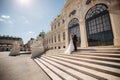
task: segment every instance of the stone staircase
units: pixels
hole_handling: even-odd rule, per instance
[[[109,50],[107,49],[106,51],[101,49],[102,50],[98,50],[96,49],[95,51],[91,50],[89,52],[85,52],[78,50],[77,52],[73,52],[73,53],[69,55],[65,54],[63,54],[64,52],[64,50],[60,51],[61,50],[52,50],[48,52],[49,53],[42,56],[39,58],[34,59],[34,60],[44,71],[51,79],[52,80],[120,80],[120,53],[119,49],[113,50]],[[97,51],[99,52],[94,52]]]

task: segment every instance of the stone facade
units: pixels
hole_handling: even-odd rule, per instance
[[[31,51],[32,49],[31,48],[35,41],[36,43],[39,42],[41,43],[41,46],[42,44],[44,48],[45,44],[45,39],[44,41],[45,32],[43,31],[41,32],[40,33],[35,39],[33,38],[30,39],[24,46],[26,51]],[[40,45],[40,44],[39,43],[39,45]]]
[[[33,44],[34,38],[32,38],[23,46],[25,47],[25,51],[31,51],[31,45]]]
[[[0,36],[0,51],[10,51],[12,47],[14,42],[17,41],[20,45],[21,48],[19,49],[24,50],[22,38],[13,37],[7,36]]]
[[[51,31],[46,34],[44,40],[45,38],[45,47],[48,48],[52,49],[50,48],[55,49],[60,49],[65,47],[66,45],[65,44],[65,40],[66,36],[64,35],[66,35],[65,30],[65,26],[64,28],[65,24],[64,20],[62,16],[58,16],[58,18],[56,18],[55,23],[54,21],[51,25]]]
[[[119,23],[120,17],[120,1],[118,0],[67,0],[66,4],[65,4],[63,9],[62,10],[60,15],[56,18],[55,19],[51,24],[51,31],[48,32],[45,36],[45,47],[48,48],[59,49],[67,47],[69,43],[69,35],[72,30],[78,35],[80,40],[79,41],[77,45],[81,47],[98,46],[120,46],[120,21]],[[90,24],[93,26],[89,27],[89,25],[90,21],[93,22]],[[71,27],[72,24],[72,28],[69,29],[69,25]],[[96,38],[91,38],[92,36],[95,37],[96,35]],[[95,24],[92,25],[92,23],[94,23],[95,20]],[[75,29],[74,26],[77,25],[77,26]],[[92,30],[93,27],[95,30],[96,31]],[[97,38],[98,35],[101,38]],[[101,29],[99,31],[98,27],[99,28]],[[100,25],[102,27],[99,27]],[[77,29],[76,31],[74,30]],[[76,19],[76,23],[75,21]],[[79,29],[78,27],[79,25]],[[94,27],[95,25],[95,29]],[[100,18],[102,19],[99,19]],[[110,28],[107,28],[108,27]],[[90,31],[91,30],[91,33]],[[109,38],[106,38],[107,37]]]

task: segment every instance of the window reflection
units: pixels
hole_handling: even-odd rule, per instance
[[[100,4],[95,6],[89,10],[86,16],[86,24],[87,34],[89,46],[97,46],[101,45],[99,46],[104,45],[113,45],[113,35],[110,21],[109,12],[107,11],[107,7],[105,6],[106,5]]]

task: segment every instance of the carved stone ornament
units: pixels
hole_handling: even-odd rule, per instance
[[[87,0],[86,3],[86,5],[90,4],[92,0]]]

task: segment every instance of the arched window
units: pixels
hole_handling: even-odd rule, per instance
[[[110,20],[109,13],[107,9],[108,7],[106,5],[102,4],[98,4],[96,5],[90,9],[87,13],[85,19],[86,17],[86,26],[87,34],[88,42],[89,46],[100,46],[109,45],[113,45],[113,34]]]
[[[104,11],[106,11],[108,7],[107,6],[103,4],[98,4],[100,5],[97,5],[93,7],[87,12],[86,19],[88,19],[94,16],[99,14]]]
[[[70,33],[73,33],[77,36],[78,40],[77,45],[79,48],[80,44],[80,33],[79,20],[76,18],[72,19],[69,23],[68,28],[69,39],[70,41]]]
[[[75,18],[71,20],[68,27],[71,28],[75,26],[78,26],[79,24],[79,22],[77,18]]]

